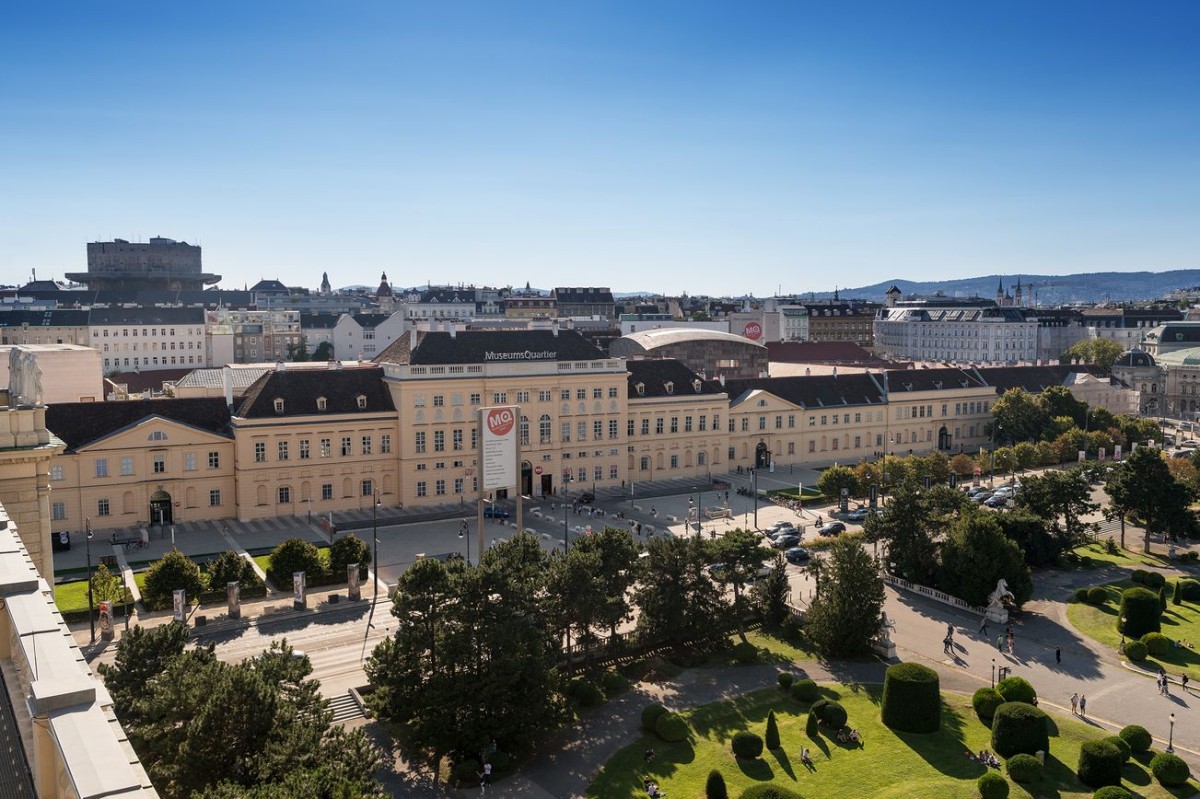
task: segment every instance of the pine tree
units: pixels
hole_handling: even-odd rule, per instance
[[[778,749],[780,746],[780,738],[776,719],[773,709],[768,713],[765,737],[765,745],[768,750]]]
[[[728,791],[723,776],[720,771],[714,769],[710,771],[707,779],[705,789],[705,799],[728,799]]]
[[[1166,593],[1165,586],[1160,587],[1159,594],[1159,600],[1162,611],[1165,612],[1168,605]]]
[[[1177,580],[1174,585],[1172,597],[1172,604],[1177,605],[1182,605],[1182,580]]]
[[[819,720],[814,712],[810,711],[808,714],[806,724],[806,732],[809,737],[814,739],[819,737]]]

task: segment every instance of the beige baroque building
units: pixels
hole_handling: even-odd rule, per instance
[[[628,373],[628,417],[626,421],[627,457],[626,474],[636,492],[636,483],[656,480],[693,477],[703,479],[728,471],[727,438],[723,426],[729,407],[729,397],[717,381],[705,381],[677,360],[635,360],[626,362]]]

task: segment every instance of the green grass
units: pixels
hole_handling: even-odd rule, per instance
[[[934,797],[941,799],[975,799],[977,778],[987,770],[964,756],[964,750],[991,749],[990,732],[972,713],[969,697],[943,693],[943,730],[929,735],[894,733],[880,723],[878,705],[882,688],[878,685],[823,686],[823,695],[840,701],[849,713],[849,724],[864,736],[863,748],[849,748],[827,738],[809,739],[805,732],[806,705],[795,702],[773,687],[707,705],[684,714],[693,732],[692,740],[670,745],[653,736],[641,738],[609,759],[585,795],[605,799],[633,799],[645,796],[640,777],[650,774],[668,795],[689,799],[702,796],[709,770],[720,770],[733,798],[755,783],[770,781],[794,788],[805,796],[832,799]],[[1026,787],[1010,783],[1012,798],[1084,799],[1092,794],[1074,775],[1081,743],[1107,733],[1072,718],[1052,716],[1051,744],[1045,773],[1038,783]],[[767,711],[774,708],[783,746],[754,761],[738,761],[728,745],[734,733],[745,728],[763,735]],[[1146,799],[1192,795],[1196,783],[1175,794],[1156,784],[1143,764],[1133,761],[1123,770],[1124,784]],[[798,761],[801,745],[810,748],[816,768],[810,772]],[[657,751],[654,763],[645,765],[642,753],[651,746]]]
[[[760,650],[759,663],[778,663],[783,667],[795,661],[814,661],[819,656],[804,637],[794,641],[786,640],[777,630],[759,629],[746,630],[746,640]],[[732,649],[727,649],[715,654],[704,663],[704,667],[723,667],[736,664]],[[738,636],[734,634],[729,637],[731,646],[740,643]]]
[[[1074,553],[1082,559],[1078,564],[1080,568],[1101,568],[1111,566],[1120,566],[1136,568],[1147,567],[1162,567],[1170,564],[1163,558],[1129,550],[1121,550],[1118,546],[1118,552],[1114,554],[1107,552],[1103,543],[1092,543],[1074,549]],[[1134,545],[1140,547],[1140,538]],[[1127,535],[1127,543],[1133,540]]]
[[[1103,605],[1096,606],[1089,603],[1072,602],[1067,609],[1068,620],[1077,630],[1104,645],[1117,649],[1120,644],[1121,635],[1117,628],[1121,591],[1138,584],[1125,580],[1102,586],[1109,596]],[[1173,640],[1186,641],[1200,646],[1200,606],[1186,601],[1178,606],[1170,602],[1174,581],[1168,581],[1167,588],[1168,601],[1167,610],[1163,615],[1161,632]],[[1200,649],[1173,646],[1163,657],[1148,657],[1141,663],[1153,669],[1160,667],[1172,674],[1187,673],[1190,680],[1200,679]]]
[[[87,591],[87,579],[82,579],[70,582],[55,584],[54,589],[54,599],[59,612],[63,614],[82,613],[86,614],[88,608]],[[135,573],[134,578],[139,590],[144,586],[144,573]]]

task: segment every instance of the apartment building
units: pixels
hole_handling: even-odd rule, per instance
[[[875,353],[897,359],[959,363],[1011,363],[1035,360],[1037,356],[1038,322],[1035,314],[1022,308],[997,306],[993,301],[976,298],[964,300],[934,298],[899,302],[879,310],[874,321]]]
[[[137,308],[112,307],[91,309],[90,313],[88,345],[100,351],[105,372],[116,371],[148,370],[208,365],[206,345],[205,313],[202,308],[168,307],[145,307]]]

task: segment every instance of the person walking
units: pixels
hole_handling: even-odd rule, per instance
[[[947,654],[952,654],[952,639],[949,635],[944,638],[943,642],[944,646],[944,652]]]
[[[1184,692],[1190,694],[1188,687],[1189,678],[1186,672],[1181,674],[1181,687]]]
[[[947,629],[947,637],[952,639],[954,634],[954,627],[953,623],[949,623]]]
[[[1075,692],[1070,699],[1071,709],[1072,714],[1078,714],[1079,697],[1079,693]]]
[[[1085,695],[1081,695],[1079,701],[1079,715],[1082,719],[1086,717],[1086,707],[1087,701]]]
[[[987,619],[986,614],[982,619],[981,624],[979,630],[980,635],[986,638],[988,635]]]
[[[1009,632],[1007,639],[1008,653],[1010,655],[1014,654],[1015,646],[1015,637],[1012,632]]]
[[[1062,660],[1060,647],[1056,646],[1055,651],[1056,664],[1061,664]]]
[[[1005,636],[1002,634],[997,636],[996,642],[997,650],[1000,652],[1004,652]]]

